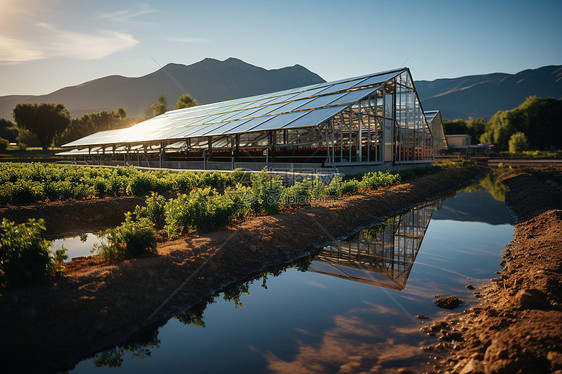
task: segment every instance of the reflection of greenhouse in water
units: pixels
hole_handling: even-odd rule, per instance
[[[326,247],[321,251],[307,270],[391,289],[402,290],[406,285],[407,280],[433,213],[436,207],[436,202],[429,205],[416,207],[406,214],[397,216],[389,220],[385,224],[364,230],[349,238]]]

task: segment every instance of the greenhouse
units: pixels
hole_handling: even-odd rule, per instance
[[[442,118],[440,110],[430,110],[428,111],[423,111],[433,136],[434,144],[434,151],[436,155],[448,149],[447,139],[444,133]]]
[[[70,150],[58,154],[72,159],[105,164],[127,164],[156,167],[224,170],[238,168],[260,169],[266,166],[279,169],[393,165],[433,162],[436,143],[423,111],[408,67],[394,70],[250,97],[171,111],[124,129],[102,131],[63,145]]]

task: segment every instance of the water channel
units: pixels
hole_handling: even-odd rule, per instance
[[[109,349],[79,363],[71,372],[78,373],[134,372],[207,373],[326,372],[391,371],[404,366],[418,372],[431,357],[431,353],[420,350],[419,345],[437,342],[436,337],[429,337],[419,332],[419,328],[448,313],[434,304],[435,296],[459,296],[466,304],[456,311],[478,303],[472,291],[466,288],[467,283],[477,287],[496,275],[504,246],[513,238],[514,218],[496,190],[488,193],[480,183],[460,191],[455,195],[424,204],[388,220],[382,225],[363,230],[347,239],[332,244],[324,248],[315,256],[284,269],[276,269],[229,288],[180,315],[162,322],[161,326],[138,334],[129,343]],[[84,248],[90,247],[96,236],[74,239],[82,253],[65,241],[58,242],[69,248],[72,256],[85,255]],[[418,319],[419,314],[430,318],[425,321]]]

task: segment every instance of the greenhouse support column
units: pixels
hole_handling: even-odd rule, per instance
[[[229,137],[230,143],[231,161],[231,170],[234,170],[235,168],[235,151],[236,143],[235,136],[231,136]]]
[[[349,119],[348,123],[349,129],[349,136],[347,139],[347,145],[349,149],[349,159],[346,161],[351,162],[351,147],[353,143],[351,142],[352,134],[352,130],[351,128],[353,124],[353,110],[349,109]]]
[[[362,105],[360,100],[358,107],[358,127],[357,136],[356,161],[361,163],[362,159]]]
[[[329,135],[328,125],[329,126],[328,124],[325,128],[326,142],[327,159],[327,163],[330,163],[330,153]]]
[[[336,139],[334,133],[336,131],[335,128],[336,127],[334,124],[334,117],[333,117],[331,118],[330,119],[330,125],[329,123],[330,129],[330,143],[332,146],[332,163],[335,163],[336,161]]]
[[[160,145],[159,163],[159,168],[162,168],[163,166],[164,150],[164,146],[162,142]]]
[[[266,161],[266,165],[269,169],[269,147],[267,147],[265,151]]]
[[[208,136],[210,137],[207,137],[208,147],[207,158],[209,162],[212,158],[212,137]]]
[[[343,138],[344,126],[344,116],[345,115],[341,114],[340,119],[340,132],[339,130],[340,138],[340,162],[343,162],[343,148],[344,142]]]
[[[276,143],[275,130],[274,130],[270,132],[269,137],[269,142],[271,146],[271,162],[275,162],[276,150],[275,151]]]
[[[239,160],[239,147],[240,141],[239,134],[236,134],[235,137],[235,161],[238,162]]]

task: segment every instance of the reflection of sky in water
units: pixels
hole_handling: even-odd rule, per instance
[[[55,240],[53,241],[54,249],[60,249],[64,245],[68,249],[67,253],[68,257],[67,261],[75,257],[88,256],[92,255],[91,251],[94,244],[99,242],[99,238],[95,235],[91,233],[87,233],[80,236],[78,236]],[[87,240],[83,241],[84,237]]]
[[[235,308],[234,303],[225,301],[220,297],[206,308],[203,317],[206,327],[186,326],[173,317],[158,331],[159,347],[152,349],[151,357],[131,359],[131,353],[125,351],[121,371],[147,373],[155,371],[208,373],[217,372],[241,373],[280,372],[327,372],[348,369],[352,372],[367,370],[384,371],[388,368],[406,366],[420,370],[420,363],[427,361],[426,354],[417,347],[429,338],[418,332],[421,322],[413,317],[421,313],[436,319],[445,312],[433,305],[434,295],[457,295],[470,304],[477,303],[471,291],[464,287],[469,283],[476,285],[496,275],[504,246],[512,239],[513,227],[507,224],[491,224],[480,222],[439,219],[430,222],[416,259],[403,290],[387,289],[313,272],[300,272],[295,269],[289,269],[279,277],[268,276],[267,289],[261,287],[261,280],[255,281],[249,288],[250,295],[241,295],[242,308]],[[107,367],[95,368],[91,358],[78,364],[74,373],[115,371]],[[508,210],[502,203],[494,208]]]

